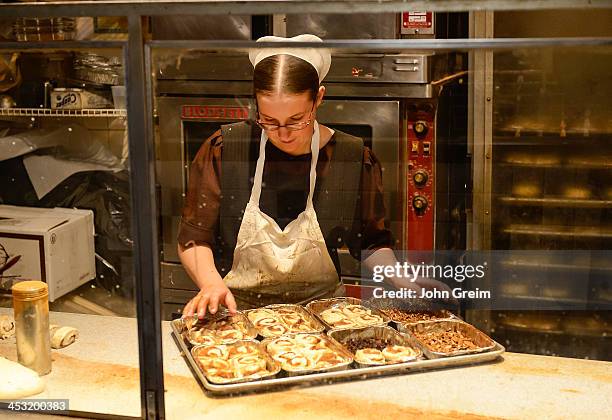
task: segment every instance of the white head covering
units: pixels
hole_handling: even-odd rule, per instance
[[[331,64],[331,55],[328,49],[322,48],[261,48],[257,49],[252,49],[249,53],[249,59],[254,67],[265,58],[276,55],[285,54],[294,56],[304,60],[311,64],[315,69],[319,77],[319,82],[321,82],[328,72]],[[259,38],[256,42],[323,42],[321,38],[311,34],[303,34],[294,37],[288,38],[273,36],[267,36]]]

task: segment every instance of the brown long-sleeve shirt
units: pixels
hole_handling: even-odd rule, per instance
[[[189,182],[178,238],[179,243],[185,246],[206,244],[214,248],[218,232],[221,197],[221,165],[223,146],[223,139],[220,130],[206,140],[200,148],[191,166]],[[263,176],[260,209],[275,220],[282,229],[304,210],[309,190],[309,176],[311,160],[311,153],[295,156],[287,154],[268,142],[266,146],[266,158]],[[393,239],[390,231],[385,226],[385,213],[382,184],[382,170],[379,162],[371,150],[365,146],[360,181],[361,192],[355,212],[355,224],[347,240],[347,244],[351,253],[355,258],[360,258],[361,250],[370,250],[386,247],[392,247]],[[335,134],[320,151],[317,167],[317,186],[326,173],[336,144]],[[336,248],[335,244],[327,243],[329,249]],[[265,195],[266,190],[274,193]],[[327,232],[322,233],[327,238]]]

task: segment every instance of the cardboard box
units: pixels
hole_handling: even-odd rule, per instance
[[[0,275],[13,280],[30,279],[45,281],[49,287],[49,298],[51,302],[96,277],[95,268],[94,227],[92,211],[60,208],[34,208],[0,205]]]

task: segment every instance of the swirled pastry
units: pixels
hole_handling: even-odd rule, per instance
[[[314,367],[317,369],[329,368],[343,363],[346,361],[340,355],[330,349],[315,350],[314,361]]]
[[[199,349],[198,353],[198,357],[202,359],[203,358],[212,358],[227,359],[227,350],[225,346],[219,345],[212,345]]]
[[[252,311],[247,314],[248,319],[254,324],[259,320],[262,318],[275,318],[275,314],[274,311],[268,309],[262,308],[258,309],[256,309]]]
[[[253,323],[255,327],[259,328],[263,328],[269,326],[280,324],[280,321],[276,318],[272,316],[267,316],[269,317],[262,317],[257,320]]]
[[[291,326],[305,322],[304,318],[299,314],[294,312],[295,313],[291,313],[282,315],[282,321],[289,326]]]
[[[326,344],[325,340],[322,336],[314,334],[305,334],[303,335],[296,335],[295,340],[296,344],[301,345],[307,348],[313,348],[319,346],[319,347]]]
[[[383,323],[383,319],[380,316],[366,313],[364,314],[360,314],[352,318],[350,318],[352,322],[360,326],[366,326],[379,324]]]
[[[237,377],[244,377],[259,374],[264,374],[267,372],[266,367],[266,361],[262,358],[257,355],[245,355],[234,358],[232,361],[235,373]]]
[[[321,318],[333,328],[336,329],[343,329],[381,324],[384,322],[381,316],[373,314],[371,310],[361,305],[351,304],[347,304],[340,307],[332,307],[321,312],[320,314]]]
[[[365,349],[360,349],[355,352],[355,361],[366,364],[384,364],[386,361],[385,357],[381,351],[376,349],[370,348],[363,348]]]
[[[217,344],[217,340],[214,335],[213,331],[207,330],[192,330],[189,334],[190,341],[200,344],[209,346]]]
[[[346,316],[340,309],[336,308],[332,308],[325,310],[320,313],[321,318],[326,322],[331,325],[333,325],[347,318],[346,317]]]
[[[312,332],[314,328],[310,325],[306,323],[299,323],[301,324],[296,324],[291,326],[290,331],[295,333],[299,333]]]
[[[289,330],[284,325],[280,324],[274,324],[276,325],[272,325],[261,327],[259,330],[262,335],[268,337],[279,336],[284,334]]]
[[[392,362],[402,362],[412,360],[416,358],[418,354],[413,348],[405,346],[395,345],[391,345],[383,349],[382,353],[387,361]]]
[[[360,305],[356,305],[351,304],[344,306],[342,309],[342,313],[345,314],[350,317],[360,315],[372,313],[368,309]]]
[[[292,350],[287,350],[285,351],[281,351],[272,355],[273,359],[282,363],[301,355],[297,352]]]
[[[259,350],[254,345],[244,344],[239,345],[231,346],[228,351],[227,355],[228,359],[244,356],[255,356],[259,354]]]
[[[218,331],[216,334],[222,344],[224,344],[232,342],[243,339],[244,335],[241,331],[237,330],[228,330],[224,331]]]
[[[280,337],[268,343],[267,348],[270,353],[278,353],[288,351],[296,345],[293,339],[288,338],[284,337]]]
[[[308,359],[305,355],[297,355],[294,357],[285,359],[285,361],[280,363],[284,370],[292,371],[312,369],[314,365],[313,361]]]

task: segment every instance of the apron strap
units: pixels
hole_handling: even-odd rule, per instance
[[[310,144],[312,157],[311,157],[310,180],[309,193],[306,204],[306,209],[313,209],[313,198],[316,182],[316,168],[319,154],[320,134],[319,127],[316,119],[313,124],[314,130]],[[259,151],[259,155],[256,166],[253,187],[251,193],[250,202],[258,207],[260,200],[265,159],[265,150],[268,137],[264,130],[262,130]]]

